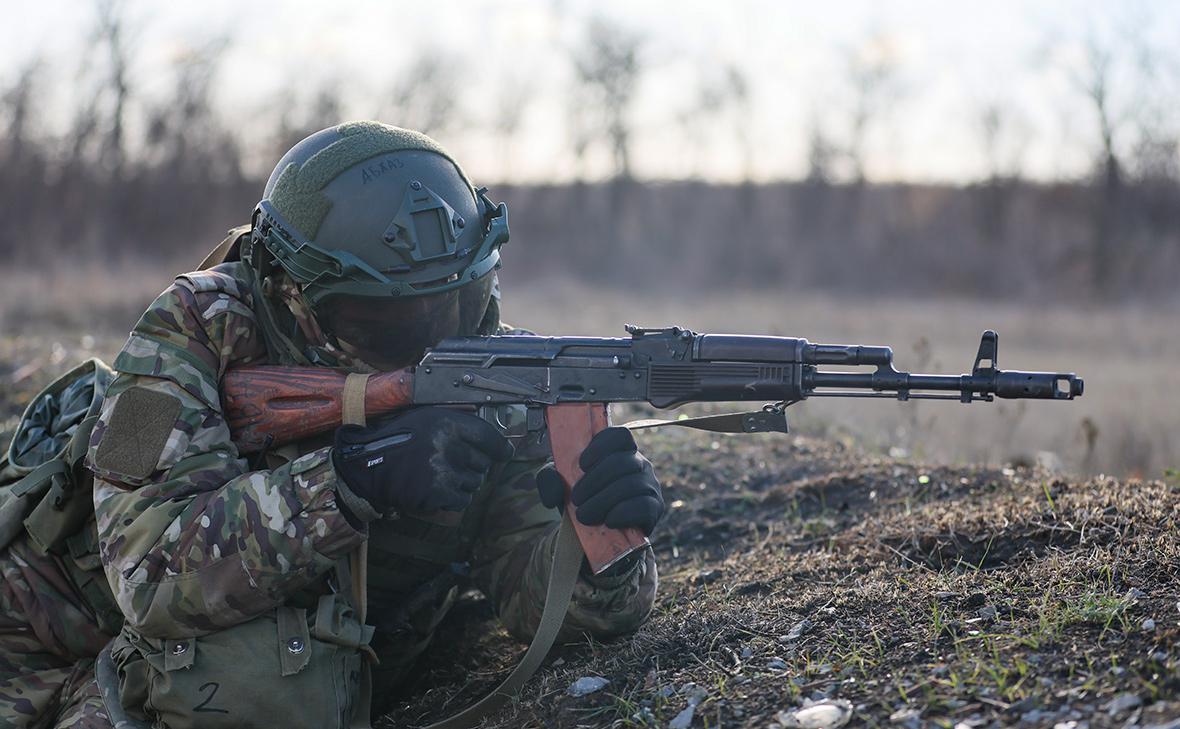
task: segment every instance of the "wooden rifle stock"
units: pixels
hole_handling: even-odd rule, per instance
[[[222,382],[222,399],[232,436],[241,453],[246,454],[280,446],[335,429],[342,425],[347,374],[328,368],[260,366],[228,370]],[[412,406],[413,373],[408,369],[371,375],[365,388],[364,407],[366,416],[378,416]]]

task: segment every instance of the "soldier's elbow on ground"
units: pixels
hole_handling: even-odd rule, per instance
[[[576,588],[566,625],[583,634],[588,634],[597,639],[615,638],[635,632],[646,622],[654,606],[658,585],[658,572],[653,552],[649,548],[631,571],[614,577],[580,580]]]

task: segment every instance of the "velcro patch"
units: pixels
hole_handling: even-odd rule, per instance
[[[181,408],[181,402],[174,396],[140,387],[133,387],[119,395],[95,455],[94,464],[99,469],[135,479],[145,479],[154,472]]]

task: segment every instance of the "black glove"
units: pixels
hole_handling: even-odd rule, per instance
[[[604,524],[611,528],[636,527],[649,536],[665,510],[660,487],[649,461],[638,452],[634,438],[628,428],[610,427],[596,434],[579,457],[579,464],[584,473],[572,490],[572,500],[578,520],[587,525]],[[542,503],[551,508],[560,508],[563,503],[565,490],[564,481],[551,464],[537,474],[537,485]]]
[[[470,414],[444,408],[423,407],[415,409],[374,426],[345,425],[337,429],[332,457],[336,473],[354,493],[369,502],[377,512],[384,513],[392,509],[426,512],[438,510],[459,511],[465,509],[495,463],[507,461],[513,454],[512,445],[492,425]]]

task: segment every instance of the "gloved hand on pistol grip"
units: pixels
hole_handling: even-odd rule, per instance
[[[446,408],[420,407],[371,426],[345,425],[337,429],[331,458],[337,474],[354,494],[364,499],[378,512],[383,514],[393,510],[427,512],[439,510],[460,511],[466,508],[494,464],[510,460],[514,448],[495,427],[473,415]]]
[[[642,530],[645,535],[651,534],[665,510],[661,489],[650,462],[639,451],[630,430],[620,427],[610,427],[596,434],[579,457],[579,465],[584,473],[572,489],[571,499],[578,520],[587,525],[603,524],[614,529],[633,527]],[[537,474],[537,486],[542,503],[551,508],[561,508],[565,494],[564,481],[551,464]]]

